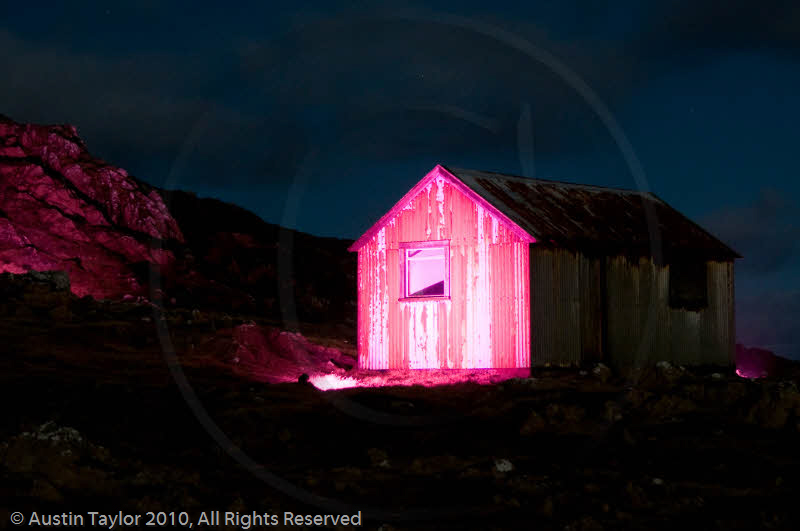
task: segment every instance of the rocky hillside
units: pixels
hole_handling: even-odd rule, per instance
[[[73,126],[20,124],[0,115],[0,273],[57,270],[67,271],[74,295],[116,299],[128,296],[146,296],[168,305],[257,314],[285,321],[347,321],[355,308],[355,257],[346,251],[350,241],[315,237],[270,224],[245,209],[213,199],[199,198],[190,192],[161,190],[127,174],[124,170],[92,157]]]
[[[183,234],[157,192],[144,189],[124,171],[92,157],[74,127],[20,124],[0,115],[0,272],[21,273],[30,270],[65,270],[69,275],[73,292],[78,295],[90,295],[99,298],[137,294],[143,291],[142,280],[135,275],[136,264],[147,263],[169,266],[175,258],[170,252],[160,249],[161,241],[183,242]]]

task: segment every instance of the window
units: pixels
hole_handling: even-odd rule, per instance
[[[702,261],[681,261],[669,264],[669,306],[676,309],[680,308],[695,311],[706,308],[708,304],[706,268],[706,263]]]
[[[449,242],[445,241],[402,243],[400,247],[401,257],[402,298],[439,297],[445,298],[449,296]]]

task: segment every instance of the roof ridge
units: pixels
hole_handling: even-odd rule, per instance
[[[633,189],[583,183],[579,183],[550,179],[537,178],[521,176],[493,171],[489,171],[442,166],[456,176],[462,172],[468,172],[478,174],[484,177],[491,178],[509,178],[527,181],[532,181],[541,182],[547,184],[558,184],[586,188],[596,188],[602,190],[606,190],[626,192],[649,195],[655,199],[663,202],[650,191],[638,190]]]

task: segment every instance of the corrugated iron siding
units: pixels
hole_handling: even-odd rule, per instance
[[[540,247],[532,245],[530,257],[532,364],[537,365],[551,364],[562,365],[578,364],[583,360],[600,359],[602,350],[601,263],[569,250]]]
[[[671,345],[669,297],[669,274],[667,268],[659,268],[648,258],[640,258],[635,263],[624,257],[609,257],[605,259],[606,268],[607,348],[609,361],[626,365],[636,362],[667,360],[672,349]]]
[[[665,360],[681,364],[728,364],[732,362],[735,345],[733,262],[707,262],[708,307],[698,311],[669,308],[669,266],[658,266],[649,258],[632,259],[624,257],[591,258],[562,249],[537,248],[535,244],[530,248],[532,364],[537,365],[550,364],[565,365],[598,360],[624,365],[634,365]]]
[[[640,258],[637,264],[623,257],[606,258],[608,324],[607,339],[609,359],[617,363],[629,365],[666,360],[681,364],[727,364],[732,363],[735,345],[733,267],[733,262],[706,262],[708,306],[698,311],[669,308],[669,266],[656,266],[650,259]]]
[[[528,245],[484,209],[444,180],[437,179],[415,197],[411,203],[380,229],[358,252],[358,339],[359,367],[370,369],[420,368],[481,368],[528,367],[530,363],[530,307],[528,275]],[[450,300],[435,299],[400,301],[400,242],[450,240]]]
[[[671,358],[680,363],[690,364],[695,363],[710,363],[729,364],[734,362],[735,342],[733,277],[733,263],[717,262],[708,262],[707,267],[708,307],[698,313],[679,310],[670,310],[671,316],[672,346]],[[696,336],[696,343],[691,343],[691,348],[683,348],[683,336],[693,340]]]

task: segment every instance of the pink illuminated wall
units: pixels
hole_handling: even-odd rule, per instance
[[[358,250],[358,337],[359,367],[370,369],[435,368],[467,369],[472,368],[522,368],[530,366],[530,343],[528,253],[530,238],[486,204],[474,197],[456,178],[437,166],[369,232],[352,246]],[[409,242],[430,242],[439,240],[449,241],[449,297],[429,297],[405,299],[402,261]],[[411,272],[413,286],[422,286],[435,277],[432,264],[429,271]]]
[[[405,280],[406,284],[405,295],[411,296],[434,295],[445,296],[445,281],[447,276],[445,254],[447,246],[440,247],[415,249],[405,249]]]

